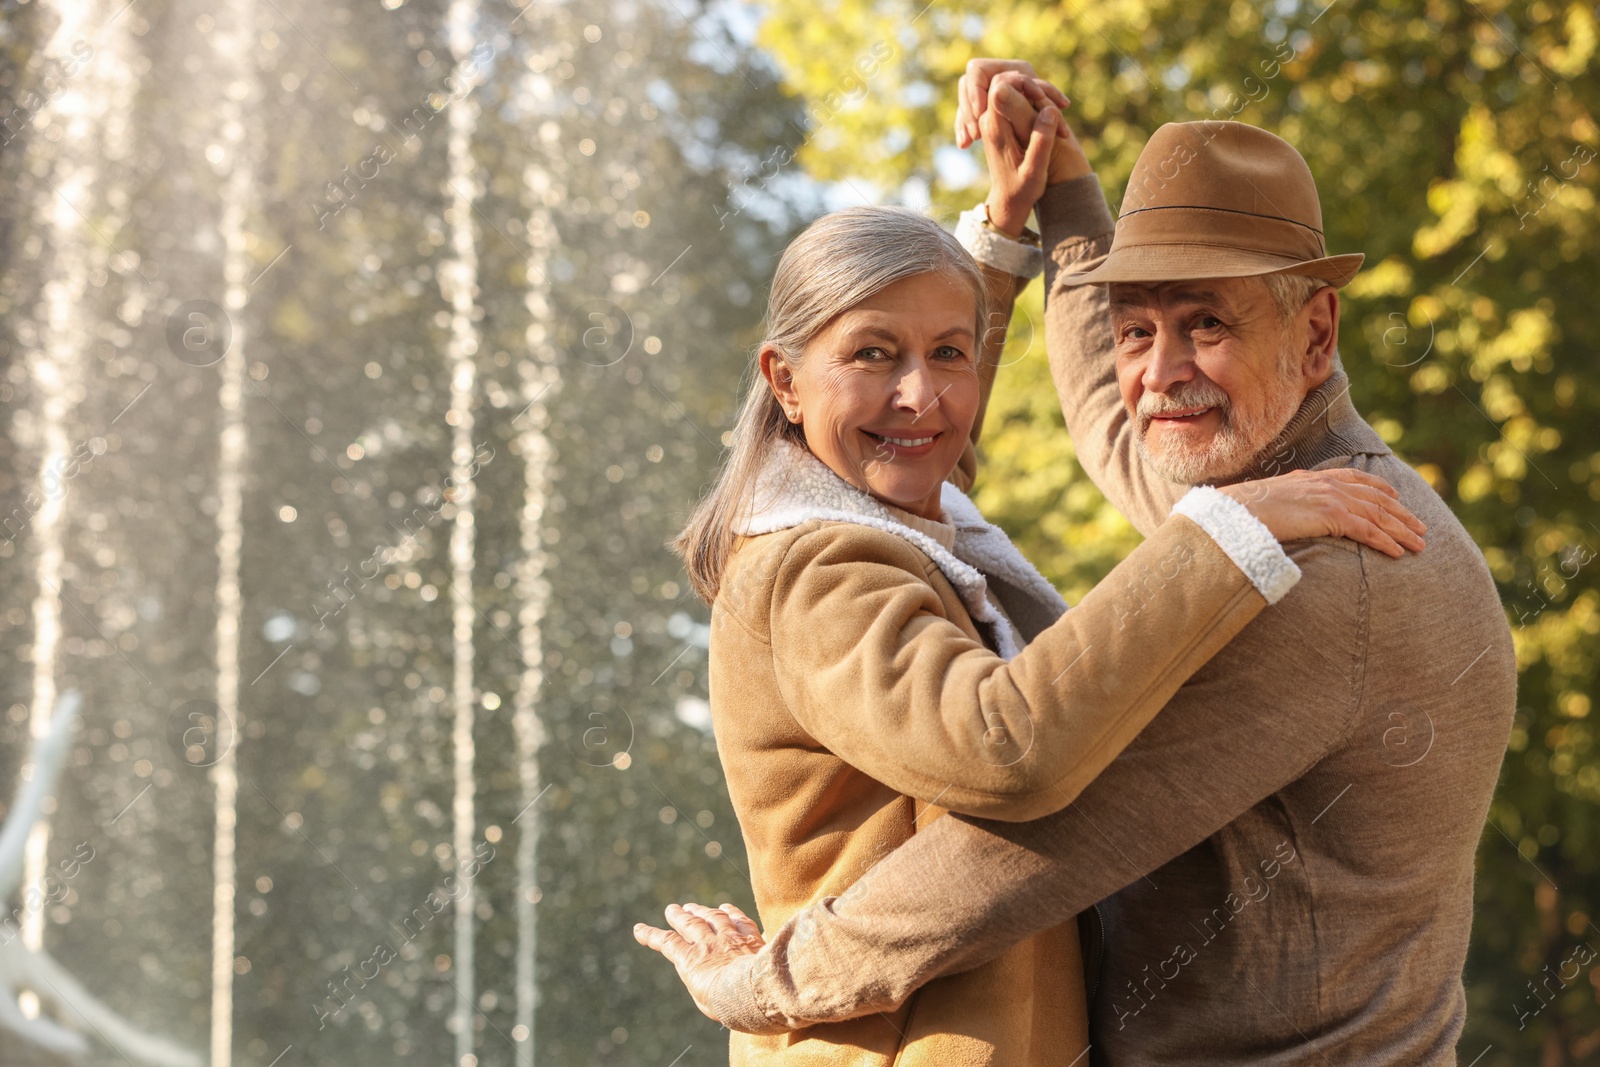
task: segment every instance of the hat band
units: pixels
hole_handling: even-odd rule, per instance
[[[1291,219],[1236,210],[1195,205],[1165,205],[1135,209],[1119,216],[1111,250],[1147,245],[1207,245],[1268,254],[1292,260],[1308,261],[1325,258],[1327,253],[1320,231]]]

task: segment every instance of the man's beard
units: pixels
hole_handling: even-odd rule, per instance
[[[1135,413],[1135,444],[1142,458],[1161,475],[1178,484],[1190,485],[1226,481],[1248,470],[1286,426],[1305,398],[1297,361],[1287,345],[1279,355],[1274,378],[1258,410],[1253,412],[1239,411],[1221,388],[1205,379],[1176,384],[1164,394],[1146,392],[1140,399]],[[1216,408],[1222,425],[1205,444],[1185,447],[1168,438],[1160,453],[1153,451],[1146,440],[1154,416],[1198,407]]]

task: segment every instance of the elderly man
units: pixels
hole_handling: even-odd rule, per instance
[[[1425,552],[1394,560],[1349,541],[1320,539],[1293,547],[1303,581],[1196,674],[1137,740],[1063,811],[1016,825],[963,817],[938,817],[839,897],[818,901],[763,941],[734,910],[668,909],[676,933],[640,929],[637,936],[671,956],[704,1011],[735,1029],[768,1033],[895,1008],[931,978],[980,965],[1021,939],[1080,915],[1090,987],[1091,1049],[1066,1051],[1063,1061],[1117,1064],[1453,1064],[1467,1006],[1461,979],[1471,928],[1473,860],[1514,714],[1516,671],[1509,629],[1481,553],[1433,490],[1391,451],[1353,408],[1337,354],[1339,290],[1358,270],[1360,255],[1326,255],[1316,186],[1302,157],[1281,138],[1237,122],[1163,125],[1138,157],[1116,225],[1070,134],[1058,144],[1053,179],[1037,205],[1046,263],[1048,356],[1078,458],[1108,499],[1145,532],[1155,529],[1188,484],[1234,482],[1297,468],[1357,467],[1387,479],[1430,530]],[[1024,65],[979,61],[963,84],[962,140],[980,119],[997,188],[1016,191],[1019,153],[997,150],[996,138],[1027,136],[1035,104],[1054,98]],[[1025,274],[1029,252],[1016,237],[1029,205],[1008,194],[992,200],[970,247],[990,265]]]

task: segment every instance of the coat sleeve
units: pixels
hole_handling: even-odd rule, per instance
[[[988,325],[978,347],[980,396],[976,415],[962,454],[949,480],[965,493],[969,493],[975,483],[978,466],[977,445],[980,439],[988,406],[1002,356],[1019,280],[1005,272],[987,267],[981,267],[991,307]]]
[[[1091,592],[1008,663],[944,615],[940,599],[923,574],[927,558],[893,534],[829,523],[796,538],[775,570],[770,607],[771,654],[787,707],[807,733],[851,765],[897,791],[957,812],[1005,820],[1033,819],[1066,806],[1103,770],[1195,671],[1266,606],[1268,600],[1198,522],[1176,514]]]
[[[1025,824],[956,817],[939,818],[883,859],[846,892],[804,908],[770,936],[767,947],[722,969],[711,995],[711,1011],[725,1026],[745,1032],[772,1033],[894,1009],[930,979],[979,966],[1018,942],[1064,921],[1181,855],[1313,767],[1350,734],[1359,708],[1359,685],[1337,667],[1365,655],[1366,622],[1362,610],[1327,611],[1328,604],[1365,604],[1357,554],[1323,542],[1301,542],[1293,551],[1306,576],[1295,597],[1273,610],[1279,624],[1248,627],[1201,679],[1183,687],[1159,717],[1066,809]]]
[[[1063,275],[1092,266],[1110,247],[1114,223],[1096,177],[1087,176],[1048,187],[1037,207],[1047,258],[1045,272],[1045,318],[1047,355],[1066,424],[1082,467],[1110,503],[1145,536],[1160,525],[1184,490],[1148,466],[1135,447],[1135,429],[1123,405],[1115,373],[1114,344],[1107,285],[1062,285]]]

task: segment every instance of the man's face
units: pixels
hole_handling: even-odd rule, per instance
[[[1118,382],[1123,402],[1134,422],[1137,448],[1159,473],[1180,485],[1223,481],[1242,473],[1286,425],[1315,383],[1307,374],[1300,328],[1304,312],[1285,325],[1271,293],[1259,277],[1156,283],[1113,283],[1109,286]]]

